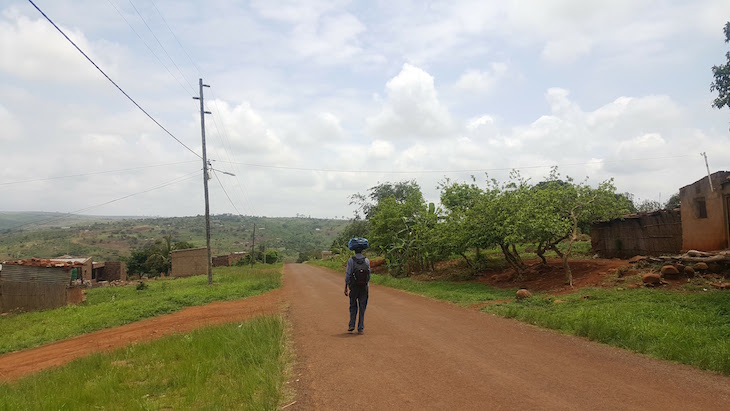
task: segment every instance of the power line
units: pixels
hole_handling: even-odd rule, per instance
[[[335,169],[313,168],[271,165],[237,162],[232,164],[237,164],[252,167],[299,171],[312,171],[321,172],[344,173],[375,174],[419,174],[442,173],[460,173],[479,172],[502,171],[543,168],[576,166],[587,165],[595,165],[609,163],[618,163],[632,161],[642,161],[685,158],[690,156],[688,155],[647,158],[638,158],[632,159],[591,161],[590,162],[543,165],[521,166],[498,168],[466,169],[450,170],[353,170]]]
[[[203,77],[202,72],[189,53],[170,26],[161,11],[157,6],[154,0],[150,0],[150,1],[167,28],[192,65],[197,71],[200,76]],[[222,143],[224,151],[228,161],[232,163],[228,148],[229,143],[225,140],[229,140],[228,132],[225,126],[225,122],[221,121],[223,132],[221,134],[216,118],[216,114],[213,117],[213,122],[217,132],[217,135]],[[243,202],[253,214],[258,214],[255,210],[244,191],[245,187],[238,176],[239,172],[233,162],[236,178],[238,191],[241,195]],[[215,94],[212,89],[213,101],[216,109],[214,113],[220,113]]]
[[[233,207],[236,212],[239,216],[243,217],[243,216],[239,211],[231,199],[221,181],[217,173],[214,173],[215,176],[224,193]]]
[[[172,180],[144,190],[130,194],[95,205],[69,212],[63,214],[52,218],[24,223],[14,227],[10,229],[19,229],[29,225],[40,224],[52,221],[72,215],[77,214],[96,208],[116,202],[141,194],[163,188],[195,177],[199,174],[200,170],[194,172],[181,177],[178,177]]]
[[[196,64],[178,38],[167,22],[164,16],[156,5],[154,0],[150,0],[156,10],[165,24],[168,29],[173,36],[180,47],[184,52],[192,64],[196,69],[199,75],[202,77],[202,73]]]
[[[130,96],[115,82],[72,40],[67,36],[65,32],[58,27],[32,0],[28,0],[66,39],[108,80],[128,99],[149,118],[171,137],[193,154],[200,158],[203,158],[199,155],[175,136],[163,126],[143,108]]]
[[[81,177],[94,175],[107,174],[119,172],[129,171],[152,168],[159,167],[197,162],[197,160],[186,161],[151,165],[134,167],[122,169],[109,170],[76,174],[71,175],[47,177],[43,178],[23,180],[18,181],[4,182],[0,183],[0,186],[45,181],[69,178]]]
[[[148,29],[163,51],[168,58],[173,64],[184,80],[185,76],[182,72],[178,66],[169,54],[147,22],[132,1],[133,0],[128,0],[130,4],[134,9],[137,14]],[[196,94],[194,88],[191,86],[192,94]]]
[[[190,93],[191,89],[185,88],[185,86],[170,70],[167,66],[154,51],[147,42],[137,31],[112,1],[113,0],[107,0],[110,5],[114,8],[131,29],[143,43],[151,53],[163,67],[175,80],[185,91],[186,94]],[[190,84],[184,83],[187,84],[189,88]]]

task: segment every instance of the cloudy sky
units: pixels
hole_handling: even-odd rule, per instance
[[[619,191],[633,193],[637,198],[661,201],[706,174],[701,152],[707,152],[711,171],[730,170],[730,110],[711,109],[711,65],[724,63],[723,24],[730,19],[730,2],[723,0],[667,1],[642,0],[590,1],[581,0],[421,1],[329,1],[35,0],[36,4],[129,95],[194,152],[201,154],[199,106],[191,97],[197,94],[199,77],[212,87],[206,90],[208,155],[216,169],[237,175],[218,174],[210,182],[211,212],[274,216],[351,217],[348,196],[382,182],[416,179],[429,201],[438,201],[437,183],[445,178],[465,181],[472,175],[505,180],[513,167],[537,182],[556,164],[563,174],[595,183],[613,177]],[[159,128],[100,74],[28,1],[0,0],[0,211],[80,211],[87,214],[180,216],[203,214],[202,160]]]

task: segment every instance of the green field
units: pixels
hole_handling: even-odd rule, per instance
[[[184,335],[173,335],[145,344],[135,344],[111,353],[97,354],[78,360],[56,369],[40,372],[10,384],[0,383],[0,410],[155,410],[159,409],[244,410],[274,410],[281,406],[286,394],[283,389],[290,356],[286,348],[284,321],[278,317],[261,317],[243,323],[203,329]]]
[[[207,276],[199,276],[176,279],[161,279],[145,282],[149,287],[139,291],[135,286],[94,288],[87,290],[87,299],[83,304],[42,311],[4,316],[0,316],[0,354],[28,348],[82,334],[129,323],[143,319],[177,311],[188,306],[208,304],[213,301],[238,299],[261,294],[281,286],[282,264],[277,264],[272,266],[255,265],[254,268],[245,267],[218,267],[214,269],[213,286],[207,286]]]

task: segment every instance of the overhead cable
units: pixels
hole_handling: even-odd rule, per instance
[[[193,154],[202,159],[202,157],[176,137],[143,108],[98,66],[76,43],[67,36],[65,32],[56,25],[32,0],[28,0],[66,39],[109,81],[128,99],[160,128],[167,133],[167,134]]]
[[[587,165],[596,165],[608,163],[618,163],[632,161],[645,161],[654,160],[673,159],[689,157],[689,155],[647,158],[641,158],[614,160],[605,160],[577,163],[557,164],[522,166],[495,168],[464,169],[421,170],[353,170],[335,169],[313,168],[286,166],[271,165],[236,162],[236,164],[252,167],[275,169],[299,171],[312,171],[321,172],[344,173],[377,174],[419,174],[442,173],[461,173],[478,172],[505,171],[527,169],[576,166]]]

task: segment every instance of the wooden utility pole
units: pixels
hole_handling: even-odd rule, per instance
[[[206,245],[207,249],[207,268],[208,284],[212,285],[212,258],[210,242],[210,226],[209,203],[209,193],[208,189],[209,171],[209,164],[207,160],[205,134],[205,127],[204,116],[211,113],[204,110],[204,104],[203,87],[211,87],[208,85],[203,84],[202,77],[199,80],[199,96],[192,98],[200,101],[201,130],[202,140],[202,150],[203,170],[205,206]]]
[[[255,254],[255,243],[256,227],[256,223],[254,223],[253,226],[252,242],[251,253],[250,264],[252,268],[254,264]]]

